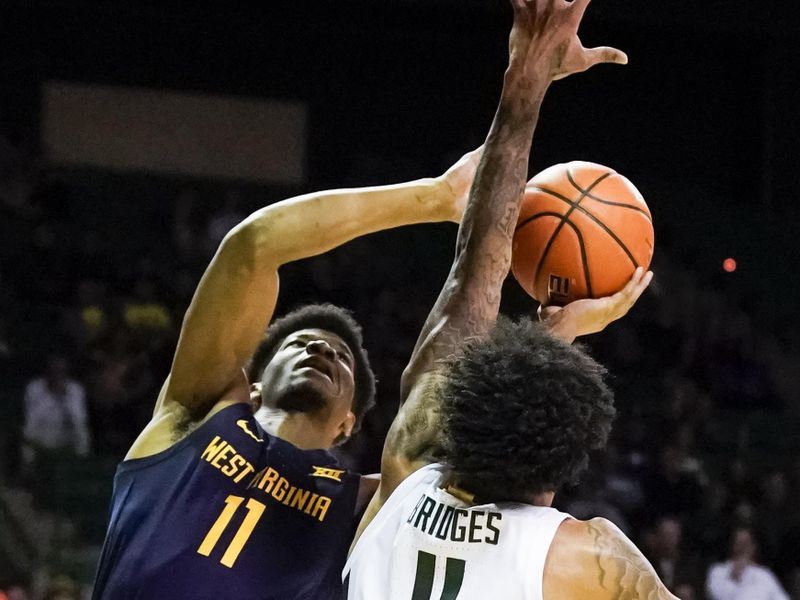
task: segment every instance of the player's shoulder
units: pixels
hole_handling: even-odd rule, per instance
[[[621,532],[613,523],[603,518],[596,518],[588,520],[583,520],[572,518],[566,518],[560,524],[552,542],[548,556],[548,563],[555,567],[562,564],[561,558],[573,557],[570,562],[575,562],[576,558],[581,558],[585,555],[593,554],[602,538],[616,538]]]
[[[168,405],[159,409],[134,442],[126,456],[125,461],[153,458],[188,444],[200,443],[207,437],[216,443],[218,437],[234,447],[237,440],[245,441],[251,438],[256,442],[263,442],[264,438],[249,418],[253,414],[245,403],[219,403],[202,421],[195,422],[180,405]]]
[[[592,540],[604,536],[618,537],[620,536],[626,539],[622,531],[612,522],[607,519],[601,517],[597,517],[587,520],[582,520],[574,518],[568,518],[563,521],[560,526],[554,541],[564,545],[583,544],[588,540]]]
[[[26,384],[25,389],[26,393],[31,394],[39,394],[44,390],[46,386],[46,382],[44,377],[37,377],[32,379]]]
[[[550,547],[545,564],[543,587],[545,599],[558,598],[565,600],[590,597],[599,600],[612,598],[624,588],[620,575],[629,569],[637,577],[655,579],[646,586],[656,588],[657,579],[649,564],[636,547],[616,525],[604,518],[596,518],[584,521],[571,518],[562,522]]]
[[[730,569],[731,565],[730,561],[725,561],[723,562],[712,563],[708,569],[708,576],[711,577],[726,572]]]
[[[757,575],[760,579],[771,582],[777,582],[778,580],[775,574],[767,567],[763,565],[759,564],[752,564],[750,567]]]

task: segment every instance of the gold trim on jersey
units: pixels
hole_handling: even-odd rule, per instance
[[[475,504],[475,495],[463,489],[452,484],[447,483],[443,486],[444,491],[451,495],[468,504]]]
[[[249,429],[247,419],[239,419],[236,423],[238,427],[239,427],[249,436],[257,442],[263,442],[264,440],[258,437]]]
[[[342,481],[341,477],[346,472],[343,470],[335,469],[323,467],[315,466],[311,466],[314,470],[310,475],[314,477],[321,477],[331,479],[340,482]]]

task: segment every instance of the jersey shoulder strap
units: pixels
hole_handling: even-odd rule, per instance
[[[526,557],[533,586],[530,590],[533,600],[543,600],[543,583],[545,566],[550,547],[562,522],[573,517],[550,507],[516,504],[513,509],[517,523],[522,526],[522,530],[515,536],[513,552]]]
[[[350,571],[351,567],[357,560],[362,548],[368,546],[368,540],[377,535],[386,523],[409,496],[418,490],[429,486],[440,481],[445,467],[437,462],[418,469],[399,484],[363,532],[349,556],[343,572],[343,579]]]

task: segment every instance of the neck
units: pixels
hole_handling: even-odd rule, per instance
[[[46,384],[49,390],[55,394],[59,395],[64,393],[66,388],[65,380],[53,379],[48,379],[46,380]]]
[[[528,497],[527,503],[531,504],[535,506],[551,507],[554,500],[555,492],[549,491],[551,492],[543,492],[538,494],[534,494]]]
[[[254,416],[259,423],[267,432],[288,442],[301,449],[327,449],[331,446],[326,440],[322,440],[313,423],[313,419],[306,413],[294,412],[288,412],[281,409],[262,407],[256,411]]]
[[[470,491],[458,486],[453,481],[449,481],[442,486],[445,491],[455,497],[468,504],[476,504],[475,495]],[[551,507],[554,499],[555,492],[541,492],[543,493],[528,495],[522,502],[535,506]],[[477,498],[477,502],[483,502],[481,498]]]

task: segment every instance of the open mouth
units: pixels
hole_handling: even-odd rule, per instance
[[[332,383],[334,379],[334,374],[332,366],[328,362],[321,358],[314,356],[310,356],[299,363],[297,367],[304,368],[310,368],[315,370],[326,376]]]

